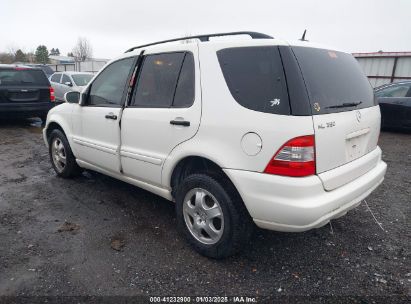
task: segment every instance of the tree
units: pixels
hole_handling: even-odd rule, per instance
[[[77,62],[78,61],[84,61],[88,58],[91,58],[92,56],[92,48],[89,42],[86,38],[79,37],[77,43],[73,49],[73,51],[72,52]]]
[[[17,62],[26,62],[27,60],[26,54],[20,49],[18,49],[15,54],[15,56],[14,60]]]
[[[71,52],[70,52],[66,54],[68,55],[66,56],[70,57],[74,57],[74,54]]]
[[[43,45],[39,45],[36,50],[35,54],[36,62],[45,64],[48,63],[49,59],[49,53],[47,47]]]
[[[14,58],[13,54],[8,53],[4,52],[1,52],[0,55],[0,63],[5,64],[10,64],[14,62]]]
[[[60,52],[58,48],[54,49],[56,48],[52,48],[50,51],[50,55],[55,56],[59,56],[60,54]]]

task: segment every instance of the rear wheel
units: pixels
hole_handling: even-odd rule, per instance
[[[230,182],[222,178],[209,176],[202,174],[194,174],[187,177],[182,183],[178,189],[176,195],[176,209],[178,224],[189,243],[201,254],[213,258],[222,258],[227,257],[236,253],[243,249],[251,235],[253,226],[252,221],[241,199]]]
[[[51,132],[49,139],[49,149],[50,159],[53,167],[58,176],[66,178],[74,177],[81,173],[81,168],[77,164],[68,142],[65,136],[62,131],[56,129]]]

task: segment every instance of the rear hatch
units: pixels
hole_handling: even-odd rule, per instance
[[[315,136],[316,162],[316,170],[326,190],[332,190],[345,184],[364,174],[377,165],[379,157],[363,157],[376,149],[380,130],[380,114],[379,107],[375,104],[373,91],[366,77],[357,62],[351,54],[330,50],[307,47],[291,47],[300,67],[311,103]],[[329,170],[333,170],[332,175]]]
[[[29,103],[50,102],[50,85],[48,80],[43,71],[39,69],[23,68],[9,68],[5,69],[0,69],[0,104]]]

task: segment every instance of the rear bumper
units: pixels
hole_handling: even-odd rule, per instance
[[[298,232],[320,227],[328,223],[330,219],[337,218],[343,215],[349,210],[354,208],[383,182],[387,165],[380,159],[376,166],[361,176],[343,186],[331,191],[325,191],[319,176],[312,176],[301,178],[293,178],[246,171],[228,169],[224,170],[233,182],[240,193],[250,214],[257,226],[265,229],[281,231]]]
[[[50,109],[54,106],[54,103],[48,101],[47,102],[43,102],[21,103],[0,103],[0,115],[8,115],[6,116],[13,115],[25,116],[32,115],[42,115],[47,114]]]

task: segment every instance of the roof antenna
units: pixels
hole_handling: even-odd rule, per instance
[[[303,34],[300,40],[303,41],[309,41],[305,39],[306,34],[307,30],[305,29]]]

